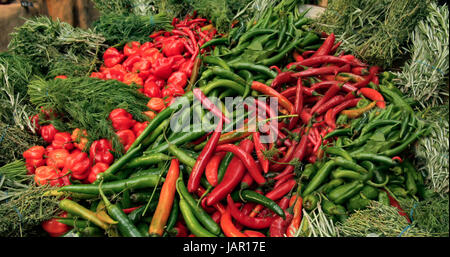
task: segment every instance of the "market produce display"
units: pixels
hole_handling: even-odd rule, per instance
[[[415,66],[418,60],[435,61],[432,56],[448,56],[448,42],[419,51],[422,41],[448,36],[448,6],[420,0],[413,10],[410,2],[380,1],[370,13],[367,9],[375,1],[334,0],[318,19],[309,18],[308,11],[300,12],[298,5],[315,2],[291,0],[271,1],[218,1],[206,8],[210,1],[162,1],[157,4],[146,4],[141,1],[93,1],[102,14],[91,30],[86,31],[43,17],[30,19],[13,33],[9,51],[0,55],[1,109],[9,114],[0,116],[0,145],[15,150],[1,158],[0,177],[0,230],[1,236],[104,237],[260,237],[417,236],[421,237],[448,236],[448,164],[433,163],[448,157],[448,60],[436,63],[440,72],[425,72]],[[359,24],[353,19],[353,7],[366,13]],[[400,34],[391,39],[372,41],[387,31]],[[399,49],[412,45],[412,57]],[[408,13],[393,23],[393,17],[402,12]],[[438,152],[439,157],[428,160],[425,156]],[[400,59],[410,60],[400,66],[394,66]],[[435,90],[428,95],[420,90]],[[447,117],[436,118],[446,111]],[[423,148],[434,150],[424,154]]]

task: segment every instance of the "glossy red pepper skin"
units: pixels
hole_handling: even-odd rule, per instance
[[[328,66],[316,68],[310,68],[306,70],[293,74],[292,76],[297,77],[306,77],[320,75],[325,75],[332,74],[336,75],[340,72],[346,72],[350,71],[351,66],[347,64],[341,67],[335,66]]]
[[[373,78],[374,77],[375,77],[379,70],[379,67],[377,66],[371,66],[369,70],[369,74],[364,80],[353,84],[353,86],[357,88],[361,88],[366,86],[370,83]]]
[[[160,78],[165,80],[169,78],[173,71],[172,70],[172,62],[173,60],[166,58],[159,58],[161,59],[157,59],[153,65],[152,63],[152,73],[156,76]]]
[[[223,122],[221,118],[215,130],[205,146],[202,150],[193,168],[191,173],[187,184],[187,188],[189,192],[195,192],[200,184],[201,177],[207,165],[217,146],[222,130]]]
[[[293,155],[291,160],[296,159],[299,161],[303,161],[306,156],[306,151],[308,140],[308,133],[305,133],[301,138],[299,143],[294,151]],[[295,167],[292,165],[287,165],[283,171],[283,172],[277,175],[274,179],[277,180],[281,178],[286,175],[287,175],[293,172]]]
[[[215,187],[212,190],[206,197],[206,201],[207,205],[213,205],[217,203],[226,197],[240,182],[245,173],[246,169],[244,165],[240,159],[236,156],[232,158],[232,159],[223,177],[221,182]],[[248,153],[250,153],[253,151],[254,145],[252,141],[248,139],[243,139],[239,145],[242,149]]]
[[[59,132],[53,125],[54,124],[48,124],[50,125],[45,125],[41,127],[41,135],[45,142],[50,143],[53,141],[55,134]]]
[[[59,169],[63,169],[65,165],[65,161],[66,159],[69,155],[70,154],[68,150],[64,149],[54,149],[48,153],[48,155],[46,159],[46,165],[52,167]]]
[[[252,133],[254,145],[255,147],[255,151],[259,161],[259,163],[261,166],[264,172],[264,173],[268,173],[269,169],[269,160],[265,158],[265,157],[262,152],[266,150],[266,147],[261,143],[260,136],[259,132],[254,132]]]
[[[132,115],[125,110],[120,108],[111,111],[109,115],[109,119],[111,120],[113,128],[116,130],[120,130],[129,129],[137,122],[133,119]]]
[[[156,97],[160,98],[164,96],[163,95],[162,92],[160,88],[156,83],[155,81],[149,81],[145,83],[144,88],[144,93],[147,97],[151,98]]]
[[[359,92],[364,96],[371,100],[376,101],[377,101],[376,105],[380,108],[384,109],[386,106],[386,104],[384,98],[381,93],[374,89],[364,87],[366,88],[363,88],[359,89]]]
[[[123,78],[123,83],[128,84],[126,85],[131,85],[133,83],[138,84],[136,85],[143,86],[144,84],[143,79],[137,73],[133,73],[129,72],[130,73],[126,73]]]
[[[64,176],[68,171],[72,172],[71,176],[75,179],[82,180],[88,177],[90,168],[91,168],[91,162],[87,154],[87,153],[79,151],[80,150],[74,150],[66,159],[66,160],[63,172]]]
[[[325,121],[329,127],[330,126],[333,130],[336,126],[335,121],[336,115],[347,108],[355,107],[361,98],[355,98],[346,101],[338,105],[333,108],[328,110],[325,116]]]
[[[120,130],[116,132],[117,136],[118,136],[120,141],[124,147],[126,153],[130,147],[136,139],[136,137],[132,130],[128,129],[123,129],[125,130]]]
[[[43,185],[48,184],[52,186],[62,186],[63,184],[60,178],[60,171],[54,167],[45,166],[41,166],[36,169],[34,177],[34,181],[35,181],[37,185]]]
[[[270,226],[274,219],[270,216],[270,217],[261,218],[253,217],[248,216],[243,213],[237,208],[230,195],[227,196],[227,201],[228,207],[230,211],[231,216],[238,222],[246,227],[252,228],[255,229],[262,229],[270,227]]]
[[[231,144],[224,144],[216,147],[216,151],[219,152],[223,151],[230,152],[231,152],[242,161],[251,176],[252,176],[256,183],[260,184],[264,184],[267,180],[262,176],[260,168],[256,163],[252,156],[241,148],[241,147]]]
[[[40,134],[41,134],[40,129],[41,131],[41,127],[39,123],[39,114],[36,114],[31,117],[30,116],[30,121],[35,130],[35,133]]]
[[[97,175],[103,172],[109,168],[109,165],[105,163],[99,162],[97,162],[91,169],[87,178],[87,181],[90,183],[92,183],[96,181],[97,177]]]
[[[291,77],[293,76],[291,75],[295,73],[291,71],[285,71],[287,72],[282,72],[278,73],[278,74],[272,82],[270,86],[270,87],[275,88],[277,88],[283,84],[288,83],[295,81],[295,78]]]
[[[334,33],[330,33],[321,46],[316,51],[311,57],[321,56],[324,55],[328,55],[333,47],[335,42],[335,37]]]
[[[231,122],[230,121],[229,118],[224,115],[220,109],[211,102],[199,88],[194,88],[192,91],[195,97],[200,101],[204,108],[205,108],[213,113],[214,115],[227,123]]]
[[[282,163],[287,163],[291,161],[298,142],[293,140],[291,145],[288,149],[286,153],[283,157],[283,158],[277,161],[278,163],[273,164],[270,168],[271,171],[280,171],[288,164],[279,164]]]
[[[225,155],[225,153],[217,153],[213,155],[210,160],[207,164],[205,168],[205,175],[207,180],[212,186],[216,186],[218,182],[218,169],[220,164],[222,160]]]
[[[324,113],[329,109],[345,101],[345,97],[340,95],[336,95],[328,100],[328,101],[324,103],[320,106],[317,108],[316,113],[320,115]]]
[[[281,106],[287,110],[291,114],[295,113],[294,112],[294,106],[290,101],[289,103],[288,99],[279,93],[274,89],[264,84],[257,81],[253,81],[251,87],[252,89],[267,95],[272,96],[278,98],[278,101]]]
[[[150,123],[147,121],[143,121],[145,122],[136,122],[136,123],[132,128],[133,134],[134,132],[136,139],[139,136],[148,125]]]
[[[282,220],[284,219],[282,217],[278,217],[275,219],[274,220],[270,226],[269,231],[270,238],[271,237],[284,237],[287,229],[293,218],[293,215],[287,211],[285,211],[286,219]]]
[[[172,73],[168,79],[167,82],[169,85],[173,85],[178,86],[184,89],[187,83],[187,79],[188,79],[185,73],[183,72],[178,71],[173,73]]]
[[[51,218],[51,219],[44,221],[41,225],[44,230],[52,237],[58,237],[64,235],[70,228],[68,225],[61,223],[57,221],[57,218]],[[64,217],[67,217],[67,214],[63,215],[60,216]]]
[[[129,42],[124,46],[123,51],[125,56],[130,56],[141,53],[140,52],[140,48],[141,46],[140,42],[134,41],[130,42]]]
[[[67,132],[60,132],[56,133],[52,142],[52,146],[56,149],[63,149],[70,150],[74,148],[74,146],[72,142],[71,134]]]
[[[109,165],[114,161],[114,157],[112,153],[111,154],[112,148],[111,143],[106,139],[101,139],[93,142],[90,147],[89,152],[89,156],[93,164],[100,163],[104,163]]]
[[[33,174],[35,171],[35,169],[41,166],[45,165],[46,161],[44,159],[44,155],[46,151],[44,147],[42,146],[33,146],[28,149],[22,154],[26,162],[26,166],[28,171],[28,173]]]
[[[297,84],[295,93],[294,112],[299,116],[291,118],[290,121],[288,128],[290,130],[291,130],[296,126],[303,108],[303,88],[302,79],[301,77],[297,79]]]
[[[121,54],[116,48],[112,47],[110,47],[105,51],[103,55],[104,63],[106,67],[110,68],[122,62],[122,61],[125,57],[125,55]]]
[[[331,98],[337,94],[340,90],[340,86],[336,84],[330,87],[325,94],[312,108],[310,112],[312,114],[314,114],[319,107],[321,106]]]
[[[183,52],[185,48],[184,40],[182,39],[174,39],[172,40],[165,40],[167,41],[163,42],[162,49],[163,54],[167,57],[178,55],[181,55]]]

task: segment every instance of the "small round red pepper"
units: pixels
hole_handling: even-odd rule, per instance
[[[125,45],[123,49],[124,53],[125,56],[129,56],[137,54],[140,52],[140,48],[141,46],[140,42],[136,41],[131,41],[133,42],[129,42],[126,44]]]
[[[105,171],[109,168],[109,165],[105,163],[99,162],[97,162],[91,169],[88,177],[87,180],[89,183],[93,183],[97,179],[97,175]]]
[[[63,174],[67,174],[68,170],[72,172],[72,177],[76,179],[81,180],[85,179],[89,175],[89,171],[91,166],[91,162],[86,152],[81,152],[80,150],[76,149],[66,158],[65,166],[64,167]]]
[[[147,126],[150,123],[147,121],[143,121],[145,122],[137,122],[132,128],[133,133],[134,133],[136,138],[140,135]]]
[[[125,130],[120,130],[115,133],[119,136],[119,139],[122,144],[123,144],[125,151],[127,151],[135,140],[136,138],[136,137],[132,130],[128,129],[123,129]]]
[[[104,163],[109,165],[113,162],[114,158],[113,154],[111,153],[112,149],[111,143],[106,139],[101,139],[93,142],[90,147],[89,154],[92,163],[100,163],[98,162]]]
[[[121,63],[121,62],[125,56],[126,55],[121,54],[116,48],[112,47],[111,47],[107,49],[103,55],[104,63],[106,67],[110,68],[116,65],[117,64]]]
[[[117,109],[112,110],[110,114],[109,115],[109,119],[111,120],[113,128],[116,130],[122,130],[131,128],[136,122],[133,118],[131,114],[126,111],[126,110],[121,108],[117,108]]]
[[[70,155],[69,151],[65,149],[54,149],[48,153],[48,156],[46,160],[46,165],[52,167],[59,169],[63,169],[65,165],[66,158]]]
[[[59,132],[53,125],[54,124],[50,124],[41,127],[41,135],[45,142],[46,141],[47,143],[51,143],[53,140],[56,133]]]
[[[74,146],[72,142],[71,134],[67,132],[60,132],[56,133],[52,142],[52,146],[56,149],[63,149],[70,150],[74,148]]]

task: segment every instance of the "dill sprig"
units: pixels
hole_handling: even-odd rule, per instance
[[[67,61],[74,64],[79,63],[80,56],[92,60],[96,59],[106,46],[104,43],[105,39],[101,35],[94,33],[91,29],[85,30],[73,27],[69,24],[58,20],[54,21],[50,18],[45,16],[38,16],[27,20],[22,26],[18,27],[10,34],[11,38],[8,48],[12,54],[18,55],[26,59],[36,70],[35,75],[46,76],[55,60],[64,55]]]
[[[409,224],[405,218],[398,213],[398,209],[395,207],[385,205],[372,200],[367,209],[357,210],[352,214],[342,223],[338,223],[336,227],[340,235],[346,237],[366,237],[369,235],[374,234],[379,237],[431,237],[432,234],[418,227],[416,223]]]
[[[100,16],[99,20],[95,21],[93,24],[94,31],[102,35],[106,38],[106,43],[111,46],[118,46],[130,41],[138,41],[142,43],[150,40],[148,36],[153,33],[152,32],[163,29],[172,29],[171,22],[173,21],[164,13],[160,13],[153,15],[152,14],[146,15],[139,15],[115,13],[108,13]]]
[[[134,84],[130,85],[114,80],[102,80],[94,78],[85,77],[71,78],[61,80],[57,79],[45,80],[41,78],[34,79],[28,86],[28,93],[30,97],[30,101],[36,106],[46,108],[50,108],[59,114],[55,120],[50,121],[57,129],[61,129],[65,131],[77,128],[86,129],[88,136],[89,144],[94,140],[102,138],[111,139],[115,150],[119,156],[122,151],[123,147],[113,129],[111,123],[108,118],[109,114],[113,109],[122,108],[132,114],[134,119],[139,121],[143,121],[149,119],[141,112],[149,110],[146,105],[148,98],[139,92]]]
[[[447,5],[439,6],[433,2],[428,5],[428,16],[423,20],[418,23],[412,35],[412,43],[408,50],[411,54],[411,58],[404,66],[398,75],[400,88],[407,96],[412,98],[418,102],[422,108],[442,104],[448,96],[449,51],[449,11]]]
[[[408,41],[415,26],[426,14],[427,1],[417,0],[407,0],[403,1],[389,0],[330,0],[326,9],[322,15],[317,19],[314,28],[318,31],[333,32],[336,36],[337,40],[342,41],[341,49],[353,53],[364,61],[373,65],[378,65],[384,68],[389,68],[394,62],[399,60],[403,57],[404,53],[402,49]]]

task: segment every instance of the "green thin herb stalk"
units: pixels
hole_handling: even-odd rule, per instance
[[[323,211],[319,202],[316,208],[308,213],[306,210],[302,209],[303,215],[302,221],[298,230],[295,235],[297,237],[339,237],[339,232],[336,228],[332,220],[331,221]]]
[[[422,108],[443,104],[444,100],[448,95],[449,52],[449,10],[447,5],[439,6],[432,1],[428,6],[429,11],[428,16],[417,24],[412,35],[412,43],[408,50],[411,54],[411,59],[403,66],[402,71],[398,73],[398,84],[400,88],[407,96],[412,98],[418,102]]]

